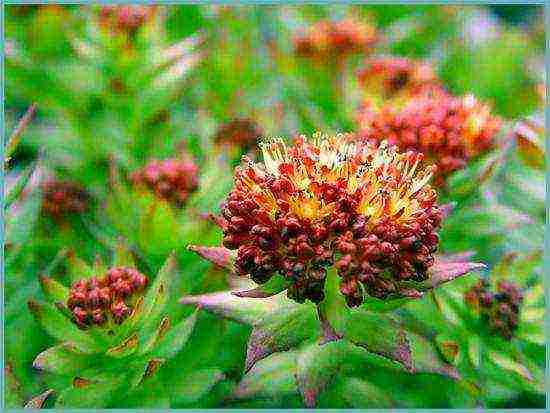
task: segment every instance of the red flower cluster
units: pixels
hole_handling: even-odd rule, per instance
[[[42,196],[42,212],[53,217],[58,218],[68,214],[85,212],[88,206],[89,196],[85,189],[76,183],[52,180],[41,183]]]
[[[518,318],[523,297],[521,290],[517,285],[511,282],[501,281],[497,284],[497,292],[494,293],[489,290],[489,282],[486,280],[481,280],[465,293],[464,297],[467,304],[472,307],[481,312],[482,316],[489,322],[491,329],[497,332],[503,337],[508,340],[512,339],[514,332],[518,326]]]
[[[173,158],[161,161],[153,160],[142,169],[133,173],[131,177],[132,182],[137,186],[143,186],[154,192],[160,198],[172,203],[180,208],[185,202],[190,194],[198,188],[198,166],[190,159],[177,159]]]
[[[489,108],[479,102],[471,95],[459,98],[448,95],[442,95],[435,97],[420,96],[412,99],[400,110],[388,104],[378,111],[367,105],[361,109],[358,118],[360,129],[358,139],[364,142],[379,143],[386,140],[391,144],[397,145],[401,151],[413,150],[424,154],[429,162],[434,163],[438,168],[435,177],[435,186],[441,186],[449,174],[464,167],[469,160],[490,149],[494,143],[494,137],[501,125],[501,120],[491,115]]]
[[[431,64],[423,61],[410,59],[402,57],[383,57],[368,58],[365,63],[365,67],[359,71],[357,75],[359,82],[366,92],[369,99],[377,97],[385,99],[408,98],[412,96],[427,95],[438,95],[446,93]]]
[[[258,138],[262,136],[263,132],[259,125],[253,119],[241,119],[237,118],[223,124],[219,127],[214,137],[214,142],[218,145],[236,147],[242,148],[246,150],[256,145]]]
[[[156,6],[147,6],[129,5],[117,6],[109,5],[107,6],[102,6],[100,12],[100,22],[103,26],[120,33],[125,33],[129,35],[134,35],[141,26],[142,26],[154,16],[156,12]]]
[[[319,22],[308,28],[306,32],[295,37],[294,42],[295,53],[299,56],[316,59],[339,58],[352,54],[363,53],[369,52],[378,39],[376,29],[372,26],[351,18],[347,18],[336,22],[325,20]]]
[[[236,270],[240,275],[250,275],[255,282],[263,284],[277,272],[292,282],[287,295],[300,303],[307,299],[317,303],[324,299],[324,285],[328,267],[335,266],[341,279],[340,288],[350,306],[360,305],[366,293],[382,299],[393,293],[403,293],[397,283],[404,280],[426,280],[427,270],[433,263],[432,255],[438,244],[437,230],[443,217],[436,203],[436,193],[428,184],[433,168],[417,171],[423,155],[411,152],[399,155],[393,147],[353,144],[348,135],[326,136],[318,134],[309,140],[302,136],[289,148],[280,139],[261,144],[264,164],[256,164],[246,158],[242,167],[236,169],[235,187],[222,206],[221,225],[224,231],[223,245],[230,249],[237,249]]]
[[[109,270],[104,277],[98,278],[83,279],[72,285],[67,304],[73,315],[75,322],[82,327],[87,327],[93,325],[103,325],[110,316],[117,323],[121,322],[130,314],[131,309],[125,300],[134,294],[144,289],[148,281],[147,277],[135,269],[123,267],[116,267]]]

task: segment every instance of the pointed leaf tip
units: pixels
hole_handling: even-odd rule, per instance
[[[266,283],[259,286],[253,289],[242,291],[233,291],[232,294],[238,297],[249,298],[267,298],[275,295],[287,289],[290,284],[288,280],[283,277],[279,275],[275,275],[270,278]]]
[[[430,278],[428,282],[428,288],[434,288],[444,283],[448,282],[465,275],[475,270],[487,268],[485,264],[481,263],[465,262],[440,262],[435,263],[430,269]]]
[[[41,409],[48,398],[54,393],[54,389],[49,389],[39,395],[32,398],[25,404],[24,408],[33,409]]]
[[[232,270],[235,259],[235,254],[227,248],[223,247],[211,247],[192,245],[188,245],[187,249],[198,254],[203,258],[209,261],[219,267],[223,269]]]

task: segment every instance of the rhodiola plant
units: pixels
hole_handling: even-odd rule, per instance
[[[68,257],[68,275],[71,282],[70,288],[65,286],[61,279],[42,275],[40,280],[47,302],[31,299],[28,304],[29,309],[43,329],[56,340],[57,344],[41,352],[33,362],[34,368],[46,373],[47,381],[56,392],[56,407],[107,407],[123,401],[144,386],[150,391],[158,391],[160,385],[156,373],[168,360],[176,355],[187,342],[193,330],[197,315],[193,314],[175,323],[166,312],[166,305],[171,295],[171,286],[177,272],[174,256],[169,257],[157,275],[152,279],[138,271],[130,252],[120,243],[114,255],[112,265],[108,267],[98,259],[91,267],[72,253]]]
[[[451,288],[445,287],[436,292],[430,301],[421,302],[406,309],[409,313],[404,315],[437,330],[436,342],[439,349],[472,387],[483,405],[497,408],[507,403],[528,403],[533,406],[539,404],[544,392],[544,333],[543,329],[544,301],[542,279],[541,250],[522,255],[510,254],[503,257],[486,277],[465,279]]]
[[[347,357],[367,358],[376,355],[390,359],[407,372],[439,374],[455,379],[460,377],[456,370],[444,360],[431,340],[385,312],[423,296],[426,292],[476,269],[483,268],[483,264],[446,259],[436,255],[438,241],[437,230],[444,215],[428,182],[432,174],[430,167],[420,167],[421,155],[413,152],[402,154],[389,146],[355,145],[345,135],[329,136],[319,134],[310,139],[301,135],[291,147],[279,139],[262,143],[263,163],[255,163],[246,159],[235,173],[235,187],[222,206],[222,213],[216,220],[224,232],[223,247],[191,247],[200,255],[243,276],[249,276],[258,286],[248,290],[183,297],[183,304],[196,304],[215,313],[253,326],[247,349],[246,374],[234,396],[284,397],[277,391],[301,394],[305,406],[315,406],[336,375],[352,373],[357,362]],[[279,388],[268,389],[274,379],[273,374],[284,376]]]

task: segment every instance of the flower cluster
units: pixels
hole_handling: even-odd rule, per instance
[[[317,133],[311,140],[301,135],[290,148],[280,139],[264,142],[261,146],[264,162],[259,165],[245,158],[242,166],[236,169],[234,188],[222,206],[221,225],[224,231],[223,245],[230,249],[237,249],[236,270],[240,275],[250,275],[255,282],[263,284],[277,272],[291,282],[288,292],[289,297],[299,302],[308,299],[316,303],[323,300],[327,268],[334,265],[341,279],[340,289],[350,307],[360,305],[366,293],[381,298],[402,292],[398,283],[405,280],[421,281],[428,278],[427,270],[433,263],[433,256],[438,244],[437,230],[443,217],[436,201],[436,193],[428,184],[433,168],[418,168],[423,155],[411,152],[400,154],[395,148],[382,144],[377,148],[369,144],[357,145],[350,141],[350,135],[325,136]]]
[[[129,5],[117,6],[110,5],[106,6],[102,6],[100,10],[100,22],[103,26],[112,30],[118,33],[124,33],[131,36],[135,34],[140,27],[141,27],[155,15],[156,11],[156,6],[147,6]]]
[[[309,27],[307,31],[295,37],[294,42],[294,46],[295,52],[298,56],[317,59],[335,58],[339,58],[353,54],[369,52],[378,39],[376,29],[370,25],[351,18],[335,21],[323,20]]]
[[[74,213],[81,213],[86,211],[88,206],[89,195],[84,188],[77,184],[72,182],[59,181],[55,180],[49,180],[41,184],[42,195],[42,212],[47,215],[57,218]]]
[[[389,104],[377,111],[366,105],[360,112],[358,118],[360,129],[357,139],[377,144],[386,139],[391,144],[397,145],[402,152],[411,150],[423,153],[428,161],[435,164],[438,168],[435,177],[435,186],[443,185],[447,176],[451,173],[464,167],[469,160],[490,149],[494,144],[494,138],[501,125],[501,120],[491,114],[489,107],[481,103],[471,95],[463,97],[455,97],[448,95],[440,95],[436,97],[421,96],[410,99],[402,109],[396,109]]]
[[[197,189],[198,185],[198,166],[190,159],[177,159],[174,158],[161,161],[153,160],[142,169],[135,172],[131,175],[131,179],[135,186],[140,186],[145,187],[154,192],[156,196],[169,202],[179,207],[183,205],[191,193]]]
[[[245,150],[255,146],[259,137],[262,136],[263,132],[259,125],[254,120],[237,118],[223,124],[218,129],[214,137],[214,141],[217,145],[243,148]]]
[[[80,280],[72,285],[67,304],[73,315],[75,322],[81,327],[87,327],[93,325],[102,325],[110,318],[117,323],[121,322],[131,313],[131,308],[125,300],[134,294],[144,289],[148,281],[147,277],[135,269],[123,267],[113,267],[101,278],[94,277]]]
[[[446,94],[444,89],[435,72],[431,64],[424,61],[417,60],[401,57],[389,57],[383,56],[366,59],[365,67],[358,72],[357,76],[360,84],[370,97],[375,96],[385,99],[408,98],[413,96]]]
[[[514,332],[518,326],[518,318],[523,297],[521,290],[517,285],[511,282],[501,281],[497,284],[497,293],[490,292],[488,280],[481,280],[466,292],[464,298],[467,304],[481,313],[488,321],[492,330],[496,331],[503,337],[508,340],[512,339]]]

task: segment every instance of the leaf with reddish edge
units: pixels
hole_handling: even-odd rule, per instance
[[[392,317],[388,315],[369,312],[364,310],[355,310],[350,317],[346,331],[346,338],[356,345],[365,349],[370,352],[400,363],[408,370],[412,369],[411,353],[405,332],[396,320]],[[384,326],[383,330],[379,326]]]
[[[24,408],[27,409],[41,409],[48,398],[54,393],[54,389],[49,389],[39,395],[32,398],[25,404]]]
[[[312,305],[302,304],[304,305],[294,305],[283,308],[276,313],[271,314],[260,320],[253,330],[249,339],[247,347],[247,353],[245,365],[245,371],[249,371],[257,362],[274,353],[278,352],[287,351],[296,347],[303,342],[319,335],[319,323],[317,319]]]
[[[242,291],[236,291],[232,293],[238,297],[259,298],[265,298],[273,296],[287,289],[291,282],[284,277],[280,275],[274,275],[265,283],[254,288],[250,290]]]
[[[465,275],[473,271],[486,268],[486,265],[482,263],[478,263],[459,261],[461,262],[439,261],[436,259],[435,263],[429,270],[430,278],[422,284],[428,289],[435,288],[442,284],[443,284]]]
[[[236,254],[230,250],[226,248],[222,247],[211,247],[192,245],[188,245],[187,249],[196,253],[205,259],[209,261],[220,268],[225,269],[232,271],[234,267],[234,263],[236,258]]]

